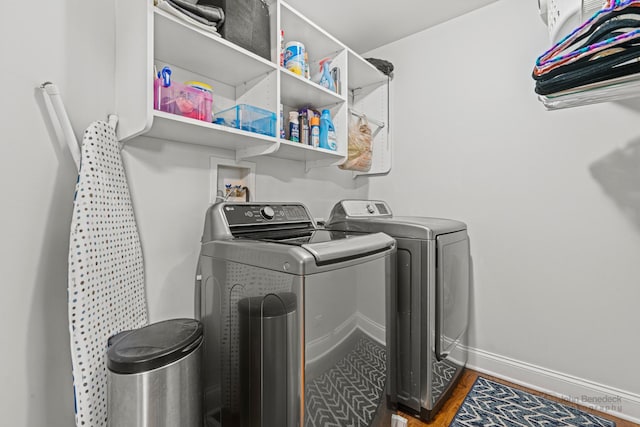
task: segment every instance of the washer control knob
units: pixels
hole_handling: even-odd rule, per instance
[[[374,214],[375,213],[375,209],[374,209],[373,205],[369,204],[366,207],[367,211],[371,214]]]
[[[263,217],[268,220],[270,220],[274,218],[275,214],[274,210],[270,206],[266,206],[262,208],[261,208],[260,212]]]

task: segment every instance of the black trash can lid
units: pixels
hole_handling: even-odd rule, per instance
[[[239,301],[238,306],[240,314],[248,314],[252,317],[261,317],[265,318],[281,316],[295,311],[297,307],[297,298],[295,294],[291,292],[283,292],[275,294],[269,294],[265,296],[248,297]]]
[[[145,372],[165,366],[186,356],[194,350],[202,339],[203,329],[202,325],[199,321],[192,319],[173,319],[155,323],[136,330],[126,331],[114,336],[110,340],[111,345],[107,352],[107,366],[110,371],[121,374],[132,374]]]

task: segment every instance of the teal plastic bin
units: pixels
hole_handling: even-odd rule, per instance
[[[224,110],[214,115],[214,123],[239,129],[264,135],[276,137],[276,113],[247,104],[239,104],[229,109]]]

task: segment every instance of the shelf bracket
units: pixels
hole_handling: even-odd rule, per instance
[[[248,147],[236,150],[236,161],[240,161],[248,158],[260,156],[270,154],[276,152],[279,148],[279,142],[274,143],[262,144],[256,146]]]
[[[308,173],[311,169],[321,167],[336,166],[342,164],[345,160],[345,158],[339,160],[331,159],[311,160],[305,161],[305,173]]]

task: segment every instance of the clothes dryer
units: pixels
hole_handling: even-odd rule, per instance
[[[467,328],[469,321],[470,256],[467,228],[463,222],[447,219],[423,217],[395,217],[386,202],[371,200],[344,200],[335,205],[325,226],[327,230],[366,234],[382,232],[395,238],[397,242],[397,304],[394,308],[397,318],[397,391],[394,397],[401,408],[427,421],[431,420],[443,404],[459,379],[467,359],[465,350]]]

